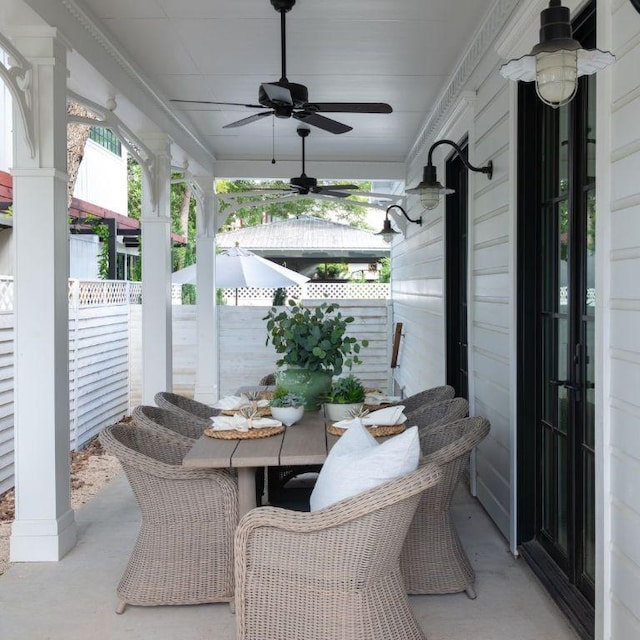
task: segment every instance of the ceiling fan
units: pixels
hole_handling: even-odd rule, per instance
[[[302,146],[302,172],[300,176],[291,178],[289,182],[289,187],[278,187],[258,189],[254,189],[251,191],[261,193],[278,192],[282,194],[292,193],[297,195],[318,194],[335,197],[343,198],[356,194],[348,192],[358,190],[358,186],[354,184],[339,184],[319,185],[317,179],[306,175],[305,170],[305,139],[310,135],[310,129],[304,126],[297,127],[297,134],[301,138]]]
[[[249,124],[270,115],[280,118],[294,118],[305,123],[335,134],[339,134],[351,131],[352,127],[319,114],[321,113],[376,113],[387,114],[392,112],[392,107],[385,103],[335,102],[309,102],[307,86],[290,82],[286,76],[286,13],[290,11],[295,4],[295,0],[270,0],[272,5],[281,17],[281,79],[275,82],[263,83],[259,87],[258,104],[250,104],[196,100],[173,99],[172,102],[219,105],[241,106],[252,109],[262,109],[262,111],[224,126],[223,128],[234,128]]]

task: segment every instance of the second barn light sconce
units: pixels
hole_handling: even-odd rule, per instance
[[[399,205],[395,204],[387,207],[383,227],[381,231],[374,235],[381,235],[385,242],[390,243],[393,239],[394,236],[400,233],[392,228],[389,216],[390,211],[395,208],[399,210],[409,222],[419,224],[421,227],[422,223],[422,217],[415,219],[411,219],[403,207]]]
[[[440,196],[454,193],[456,191],[447,188],[438,182],[437,177],[437,172],[432,160],[433,151],[439,146],[445,144],[452,146],[455,150],[466,167],[471,171],[485,173],[491,180],[493,173],[493,165],[490,160],[487,165],[481,167],[477,167],[469,163],[458,144],[450,140],[443,139],[436,142],[430,147],[427,158],[427,164],[423,170],[423,179],[418,185],[405,191],[408,194],[416,194],[420,195],[421,204],[425,209],[430,210],[434,209],[439,204]]]
[[[562,6],[560,0],[550,0],[548,7],[540,13],[540,41],[529,54],[502,65],[500,72],[502,76],[510,80],[528,82],[535,81],[537,94],[541,101],[554,108],[567,104],[576,94],[579,76],[592,74],[605,68],[616,60],[612,53],[595,49],[585,50],[573,36],[569,9]]]

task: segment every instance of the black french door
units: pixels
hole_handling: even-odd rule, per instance
[[[446,267],[445,289],[446,305],[446,383],[454,387],[457,397],[468,398],[468,322],[467,305],[468,225],[468,171],[457,152],[446,161],[446,183],[448,187],[455,189],[455,193],[447,196],[445,210],[445,245]],[[460,145],[465,158],[467,153],[466,141]]]
[[[596,142],[595,111],[596,76],[589,76],[581,79],[578,92],[572,103],[555,110],[545,106],[536,98],[533,86],[521,86],[519,99],[520,153],[519,180],[519,327],[520,339],[518,396],[519,408],[519,526],[521,550],[585,638],[593,637],[593,612],[595,572],[594,354],[595,346],[595,150]],[[574,36],[587,48],[595,46],[595,7],[593,2],[574,23]]]

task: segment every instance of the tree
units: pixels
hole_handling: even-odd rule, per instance
[[[344,222],[363,229],[371,229],[365,220],[367,213],[366,198],[360,198],[361,205],[353,200],[340,199],[326,200],[311,197],[307,199],[297,199],[290,202],[269,203],[270,196],[266,195],[261,202],[259,197],[241,196],[234,199],[238,203],[251,203],[255,205],[237,211],[229,217],[223,226],[222,230],[229,230],[236,227],[238,220],[243,227],[259,225],[268,220],[281,219],[303,215],[309,215]],[[289,185],[279,181],[225,180],[219,179],[216,184],[217,193],[234,193],[261,188],[276,188],[287,189]],[[224,201],[220,207],[221,214],[231,205]],[[362,183],[363,190],[370,190],[370,183]]]
[[[90,127],[84,124],[74,123],[68,123],[67,128],[67,162],[68,184],[68,206],[70,208],[79,169],[84,153],[85,145],[90,133]],[[96,119],[95,114],[82,105],[75,102],[70,102],[67,107],[67,114]]]

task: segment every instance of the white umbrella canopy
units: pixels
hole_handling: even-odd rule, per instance
[[[309,278],[301,274],[286,268],[237,246],[216,255],[216,286],[223,288],[260,287],[268,288],[279,287],[286,287],[307,282]],[[176,284],[196,284],[196,265],[194,264],[172,273],[172,282]]]

